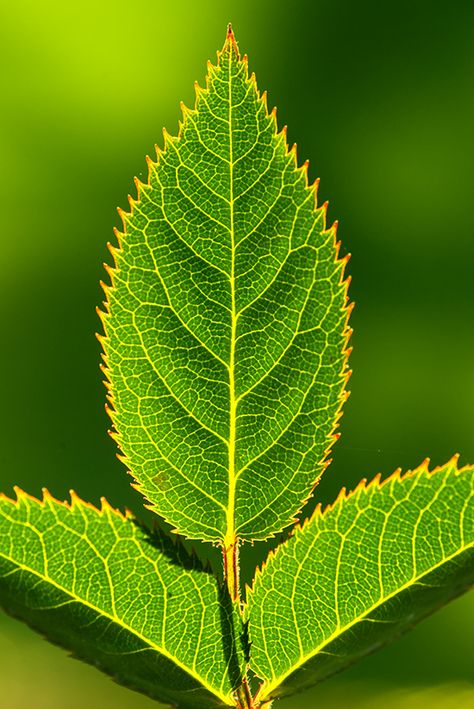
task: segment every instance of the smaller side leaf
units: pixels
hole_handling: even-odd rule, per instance
[[[240,647],[241,623],[214,576],[165,536],[147,531],[128,514],[123,516],[104,501],[100,511],[73,495],[71,506],[58,502],[46,492],[41,502],[17,489],[17,502],[0,495],[0,604],[8,612],[21,618],[48,638],[111,675],[119,682],[157,700],[188,709],[217,708],[235,704],[232,694],[241,677],[242,653]]]
[[[294,536],[279,547],[256,577],[253,589],[249,593],[247,612],[251,645],[251,669],[264,680],[259,695],[261,701],[286,696],[315,684],[385,644],[411,627],[419,620],[469,588],[474,582],[474,465],[458,470],[456,458],[429,473],[427,463],[401,477],[399,471],[382,483],[377,478],[367,486],[364,481],[348,497],[343,490],[337,501],[322,513],[319,507],[305,525],[296,529]]]

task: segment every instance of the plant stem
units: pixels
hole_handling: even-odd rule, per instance
[[[242,609],[240,593],[240,586],[239,561],[238,557],[239,553],[238,541],[236,539],[233,543],[223,549],[224,574],[229,596],[238,609],[239,615],[242,615]],[[241,683],[236,690],[236,697],[238,701],[238,709],[257,709],[257,706],[254,702],[248,684],[246,675],[244,676]]]
[[[225,579],[230,597],[234,603],[239,603],[239,612],[240,610],[240,583],[239,574],[238,551],[238,542],[236,541],[223,549],[224,573]]]
[[[257,709],[257,705],[254,704],[247,682],[246,678],[244,678],[241,685],[238,688],[236,692],[239,704],[238,703],[239,709]]]

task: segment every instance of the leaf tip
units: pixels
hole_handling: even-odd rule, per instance
[[[239,52],[234,33],[231,23],[228,23],[226,35],[226,41],[224,47],[226,48],[233,49],[239,56]]]

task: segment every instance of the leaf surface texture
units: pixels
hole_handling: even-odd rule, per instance
[[[277,132],[275,113],[268,113],[265,96],[260,95],[230,33],[216,66],[209,64],[206,89],[197,88],[196,108],[184,110],[178,138],[165,134],[165,148],[149,166],[148,184],[138,184],[138,200],[131,200],[131,213],[123,215],[125,234],[120,235],[103,319],[105,332],[104,347],[116,437],[126,463],[151,507],[185,536],[231,545],[236,540],[264,539],[290,524],[320,476],[342,403],[346,371],[347,311],[343,260],[338,260],[334,228],[325,230],[325,206],[316,209],[316,186],[308,186],[306,167],[297,167],[295,150],[288,151],[285,131]]]
[[[323,513],[318,509],[310,520],[273,554],[256,579],[248,601],[249,630],[251,645],[251,667],[264,682],[260,695],[261,699],[285,696],[304,689],[337,672],[411,627],[417,621],[467,589],[474,581],[474,467],[458,469],[454,460],[430,473],[425,465],[402,477],[396,474],[381,484],[376,480],[367,486],[363,484],[347,497],[343,495]]]
[[[215,578],[180,548],[161,535],[148,532],[130,517],[124,517],[104,502],[102,512],[74,497],[71,507],[56,501],[47,492],[42,503],[19,490],[17,502],[0,496],[0,602],[7,611],[23,619],[50,639],[110,674],[118,681],[163,702],[172,702],[187,709],[233,706],[232,691],[239,679],[242,664],[241,625]]]

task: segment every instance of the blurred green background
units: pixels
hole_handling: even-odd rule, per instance
[[[289,141],[297,141],[300,161],[311,158],[311,178],[321,177],[320,199],[330,199],[330,219],[339,219],[343,253],[350,251],[351,297],[355,301],[351,393],[342,422],[343,436],[334,451],[334,461],[316,492],[316,500],[330,501],[342,485],[352,487],[363,477],[414,466],[427,456],[437,465],[459,450],[462,464],[474,460],[473,415],[473,240],[472,159],[474,112],[474,5],[471,0],[444,2],[417,0],[393,2],[327,0],[190,2],[84,0],[80,3],[17,0],[0,8],[1,111],[0,115],[1,245],[0,255],[1,389],[0,489],[10,493],[14,483],[37,495],[45,484],[55,496],[65,497],[70,487],[95,503],[105,493],[116,507],[127,505],[140,514],[141,503],[115,455],[115,446],[108,436],[95,331],[100,327],[93,308],[103,299],[98,284],[112,227],[119,224],[115,206],[126,207],[133,175],[146,176],[144,156],[161,140],[162,125],[176,132],[180,100],[193,104],[193,80],[204,81],[205,63],[223,43],[227,22],[232,20],[237,38],[271,104],[278,104],[279,125],[288,124]],[[384,703],[388,708],[474,706],[474,597],[473,593],[453,603],[404,638],[306,695],[281,702],[281,709],[352,706],[370,709]],[[158,705],[116,685],[92,668],[73,661],[15,621],[0,615],[0,709],[63,709],[66,692],[68,707],[143,709]],[[266,549],[258,545],[242,554],[245,575]]]

